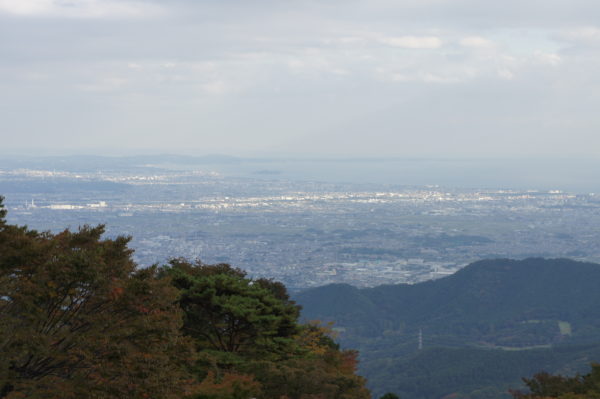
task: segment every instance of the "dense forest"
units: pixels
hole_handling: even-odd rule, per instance
[[[365,399],[370,397],[363,378],[355,374],[357,353],[350,350],[340,350],[326,326],[298,323],[300,307],[291,301],[283,284],[269,280],[248,278],[244,272],[225,264],[211,265],[174,258],[168,265],[139,268],[132,260],[127,237],[103,238],[103,226],[85,226],[76,231],[65,230],[57,234],[36,231],[7,223],[0,196],[0,367],[0,398],[113,398],[118,399],[169,398],[219,399],[266,398],[314,398]]]
[[[370,388],[376,396],[391,390],[404,399],[421,399],[438,398],[452,394],[456,398],[510,398],[509,389],[522,387],[521,376],[531,376],[541,370],[568,375],[587,372],[590,363],[600,359],[600,265],[563,259],[546,259],[532,258],[519,261],[503,259],[476,262],[445,278],[413,285],[401,284],[362,289],[340,284],[321,287],[297,294],[295,298],[303,307],[303,317],[335,322],[343,346],[356,348],[361,352],[360,373],[368,379]],[[420,335],[423,349],[418,349]]]

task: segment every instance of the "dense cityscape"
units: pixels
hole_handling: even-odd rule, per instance
[[[208,263],[228,263],[248,271],[250,275],[267,277],[282,281],[294,290],[336,282],[367,286],[405,282],[413,283],[450,274],[470,262],[484,258],[564,257],[600,261],[600,248],[597,238],[600,233],[600,198],[592,193],[575,195],[558,190],[460,189],[433,186],[417,187],[331,183],[285,179],[265,173],[254,178],[226,176],[213,171],[179,170],[141,167],[106,171],[73,171],[50,169],[4,168],[0,170],[0,188],[8,207],[10,221],[41,230],[75,229],[84,224],[106,224],[107,236],[130,235],[137,262],[141,265],[163,263],[173,257],[184,257]]]

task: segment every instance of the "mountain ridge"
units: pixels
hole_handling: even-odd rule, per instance
[[[303,307],[303,318],[336,323],[342,345],[359,349],[361,353],[361,371],[369,380],[374,393],[396,390],[404,398],[437,398],[433,392],[456,393],[457,385],[451,381],[460,380],[464,389],[487,392],[492,399],[511,386],[520,387],[520,381],[512,370],[527,373],[538,370],[575,372],[581,371],[600,354],[600,280],[600,264],[564,259],[527,258],[522,260],[492,259],[475,262],[449,276],[436,280],[413,284],[395,284],[362,289],[339,284],[314,288],[297,294],[294,299]],[[421,370],[427,362],[422,359],[429,361],[429,384],[436,384],[436,378],[440,378],[439,391],[426,390],[430,396],[419,396],[406,388],[406,384],[425,384],[414,368]],[[477,367],[504,368],[504,373],[485,375],[486,383],[498,377],[497,384],[490,390],[473,380]],[[419,351],[418,337],[421,333],[426,351]],[[399,380],[395,382],[390,370],[397,370]],[[464,397],[479,397],[469,390]],[[498,364],[473,364],[473,362],[490,362]],[[456,365],[455,374],[447,368]]]
[[[354,316],[358,313],[369,313],[370,317],[394,314],[416,322],[420,320],[424,321],[434,315],[443,319],[451,318],[457,312],[475,312],[482,317],[514,316],[515,308],[529,308],[521,315],[544,313],[554,317],[574,309],[570,306],[575,301],[592,304],[600,298],[596,285],[600,278],[600,265],[588,262],[581,262],[562,258],[556,259],[528,258],[523,260],[499,259],[474,262],[452,275],[435,280],[414,284],[383,285],[371,288],[357,288],[344,284],[334,284],[310,289],[297,294],[295,298],[304,307],[303,316],[310,318],[327,318],[331,316]],[[548,309],[548,300],[555,306],[554,315]]]

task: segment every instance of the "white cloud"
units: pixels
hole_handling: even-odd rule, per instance
[[[325,52],[317,49],[309,49],[295,55],[295,57],[287,60],[278,58],[275,54],[272,57],[271,63],[286,65],[288,69],[293,75],[307,77],[311,77],[315,78],[329,74],[339,76],[345,76],[351,73],[346,67],[351,67],[354,65],[346,65],[338,53]]]
[[[581,42],[588,43],[593,42],[597,43],[600,42],[600,28],[595,27],[591,26],[581,27],[573,29],[566,30],[562,32],[559,36],[561,39],[573,42]]]
[[[342,68],[334,68],[329,71],[331,74],[343,76],[348,75],[351,73],[347,70]]]
[[[45,13],[49,12],[51,9],[53,4],[53,0],[0,0],[0,11],[13,14],[22,15],[33,15]]]
[[[462,81],[462,79],[458,77],[448,76],[444,76],[432,73],[423,73],[425,74],[420,74],[420,78],[421,78],[423,82],[430,83],[439,83],[443,84],[458,83]]]
[[[552,51],[542,50],[523,52],[515,52],[511,47],[492,44],[483,51],[472,51],[468,48],[452,48],[451,57],[446,51],[416,52],[400,54],[384,50],[372,53],[377,56],[370,64],[378,64],[370,70],[375,72],[375,77],[379,80],[401,83],[406,82],[418,82],[430,84],[479,84],[501,80],[514,80],[518,78],[535,75],[547,78],[554,76],[552,70],[559,71],[567,67],[566,56]],[[444,35],[444,37],[456,37],[451,32]],[[472,40],[470,44],[478,44],[479,40]],[[354,76],[361,75],[358,71]],[[460,42],[460,36],[455,41]]]
[[[203,84],[200,86],[203,91],[208,94],[218,95],[222,95],[231,92],[233,88],[229,86],[226,82],[222,81],[212,81]]]
[[[430,84],[455,84],[464,81],[468,72],[456,70],[456,69],[449,71],[431,71],[415,69],[411,69],[397,70],[392,67],[390,68],[379,67],[375,69],[375,73],[378,78],[382,80],[400,83],[407,82],[420,82]]]
[[[322,41],[324,44],[329,45],[363,45],[367,43],[367,39],[365,37],[353,36],[346,36],[344,37],[328,38]]]
[[[399,36],[397,37],[384,37],[379,39],[381,43],[383,43],[395,47],[407,48],[412,49],[434,49],[438,48],[442,46],[442,40],[435,36]]]
[[[170,0],[0,0],[0,25],[11,40],[3,42],[0,69],[0,103],[6,107],[4,125],[19,132],[43,130],[60,137],[64,128],[64,118],[78,120],[79,126],[97,127],[87,120],[102,119],[126,132],[144,142],[144,131],[169,129],[168,118],[184,132],[212,131],[235,138],[239,131],[264,132],[264,136],[315,129],[314,119],[326,127],[346,124],[349,116],[378,113],[382,130],[398,121],[389,103],[415,104],[407,114],[420,123],[406,123],[406,131],[430,121],[431,102],[446,94],[460,100],[454,111],[477,109],[487,112],[486,124],[511,128],[504,118],[507,104],[542,104],[536,109],[569,101],[581,106],[562,107],[577,113],[581,120],[597,123],[595,87],[599,79],[600,24],[588,20],[544,21],[537,12],[524,17],[509,6],[469,0],[358,0],[344,3],[344,13],[331,2],[265,2]],[[50,123],[28,125],[18,118],[19,109],[43,110],[42,115],[56,115]],[[157,14],[160,19],[113,22],[114,18],[133,18]],[[103,110],[99,103],[115,111],[94,119],[87,117]],[[465,124],[455,129],[478,131],[465,116]],[[231,110],[245,113],[246,117],[232,121]],[[264,122],[263,112],[281,122]],[[78,18],[97,18],[83,24]],[[557,104],[553,116],[563,112]]]
[[[559,65],[562,61],[562,59],[559,54],[554,53],[550,53],[539,51],[534,52],[534,57],[539,63],[547,65],[555,66]]]
[[[126,17],[143,17],[156,15],[160,13],[161,9],[157,6],[152,4],[135,1],[97,0],[0,0],[0,13],[6,13],[21,16],[41,16],[50,17],[83,18]]]
[[[503,79],[508,80],[512,80],[515,76],[514,72],[509,69],[506,68],[502,68],[497,71],[498,76]]]
[[[88,92],[113,92],[123,90],[128,83],[128,80],[123,78],[117,77],[108,77],[106,78],[101,78],[97,81],[93,83],[89,84],[82,84],[77,86],[80,90]]]
[[[464,47],[477,48],[490,48],[494,46],[493,42],[489,40],[479,36],[470,36],[462,38],[459,42],[459,44]]]

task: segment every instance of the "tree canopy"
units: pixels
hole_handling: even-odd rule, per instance
[[[331,330],[318,324],[300,324],[298,320],[300,308],[290,299],[284,284],[267,279],[251,279],[241,270],[226,264],[208,265],[176,258],[163,267],[139,268],[132,259],[132,250],[128,248],[129,237],[103,238],[104,226],[83,226],[76,231],[66,230],[58,233],[42,232],[6,223],[6,212],[0,196],[0,358],[0,398],[89,398],[106,399],[129,398],[246,399],[252,397],[263,399],[368,399],[364,378],[355,375],[357,352],[341,350],[331,337]]]
[[[515,399],[600,399],[600,364],[592,364],[592,368],[591,372],[583,376],[567,377],[559,375],[554,375],[544,372],[538,373],[532,379],[524,378],[523,380],[529,389],[527,393],[516,391],[512,392]]]
[[[172,282],[181,292],[179,303],[185,314],[183,332],[194,340],[199,357],[194,371],[202,386],[195,397],[205,399],[221,399],[253,396],[268,399],[350,398],[365,399],[370,396],[365,387],[365,380],[355,374],[357,353],[353,351],[341,351],[331,337],[331,331],[318,324],[298,324],[299,308],[290,298],[283,284],[266,279],[252,279],[247,277],[246,273],[227,264],[207,265],[199,261],[192,263],[183,259],[174,259],[163,270],[164,274],[171,276]]]
[[[212,265],[205,265],[200,262],[193,264],[181,259],[171,260],[167,273],[172,277],[173,285],[181,291],[179,303],[185,314],[184,332],[195,339],[197,347],[232,353],[260,355],[267,353],[274,355],[287,350],[293,336],[298,330],[297,320],[300,308],[288,300],[281,299],[271,287],[275,287],[264,280],[256,281],[247,278],[245,273],[226,264]]]
[[[93,227],[84,226],[75,232],[66,230],[57,234],[43,233],[7,224],[2,210],[0,224],[0,350],[0,397],[51,397],[61,391],[60,397],[128,398],[174,398],[184,394],[187,377],[184,366],[192,357],[192,346],[181,334],[182,314],[176,303],[178,292],[167,279],[158,278],[157,268],[137,269],[127,246],[129,238],[102,239],[103,226]]]

